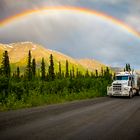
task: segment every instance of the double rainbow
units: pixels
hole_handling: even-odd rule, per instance
[[[94,10],[83,8],[78,7],[64,6],[52,6],[50,7],[44,7],[36,9],[28,10],[22,13],[17,14],[1,21],[0,22],[0,27],[4,26],[5,25],[10,24],[11,22],[19,19],[33,13],[37,13],[45,10],[53,10],[66,11],[64,10],[72,11],[76,13],[81,13],[94,15],[101,18],[102,19],[106,21],[108,21],[116,25],[117,26],[121,27],[125,30],[134,35],[135,35],[135,36],[140,38],[140,33],[133,28],[129,26],[125,23],[108,15],[100,12],[98,12]]]

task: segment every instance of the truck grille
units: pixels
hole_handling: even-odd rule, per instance
[[[113,84],[113,91],[121,91],[121,84]]]

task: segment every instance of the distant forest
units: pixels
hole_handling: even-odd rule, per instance
[[[87,70],[84,74],[76,68],[69,69],[69,63],[66,59],[65,71],[61,71],[61,64],[59,61],[59,68],[58,72],[55,72],[53,56],[51,53],[49,60],[49,67],[46,67],[44,58],[42,58],[41,65],[39,74],[38,72],[37,74],[36,59],[32,59],[32,55],[30,49],[27,55],[27,61],[26,68],[24,72],[20,72],[20,67],[17,67],[15,72],[11,71],[10,62],[9,60],[8,51],[5,51],[3,54],[0,70],[0,104],[1,110],[8,109],[14,109],[34,106],[46,104],[57,103],[67,101],[83,99],[96,97],[101,96],[106,96],[106,90],[107,86],[111,83],[113,79],[113,75],[111,71],[110,71],[108,67],[100,69],[102,70],[99,73],[96,69],[94,73]]]

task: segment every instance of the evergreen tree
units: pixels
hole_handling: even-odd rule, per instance
[[[109,74],[110,72],[109,68],[107,66],[106,68],[106,73]]]
[[[89,77],[90,76],[89,73],[88,68],[85,75],[85,77]]]
[[[49,78],[50,80],[54,80],[55,78],[54,66],[53,55],[51,53],[50,57],[50,61],[49,72]]]
[[[28,79],[29,80],[33,79],[32,78],[32,69],[31,60],[32,56],[31,55],[31,51],[29,50],[28,56],[28,60],[26,70],[26,76]]]
[[[91,78],[94,78],[94,74],[95,73],[91,72]]]
[[[76,76],[78,79],[79,75],[79,71],[77,67],[76,72]]]
[[[10,77],[11,71],[10,67],[10,63],[8,53],[8,51],[5,51],[3,54],[2,61],[1,70],[1,74],[7,77]]]
[[[96,68],[95,72],[95,76],[98,77],[98,70]]]
[[[17,67],[16,76],[18,78],[20,78],[20,69],[21,68]]]
[[[126,64],[125,69],[127,71],[131,71],[131,67],[130,64]]]
[[[72,79],[73,78],[72,74],[72,70],[70,70],[70,78]]]
[[[35,57],[32,61],[32,73],[35,78],[36,75],[36,64]]]
[[[101,75],[103,78],[104,75],[104,71],[102,66],[101,68]]]
[[[72,68],[72,77],[74,78],[75,77],[75,73],[74,66]]]
[[[12,78],[17,78],[17,76],[16,72],[13,72],[12,74]]]
[[[58,75],[60,76],[57,77],[61,78],[62,74],[61,67],[61,62],[59,62],[59,71]]]
[[[104,76],[106,80],[108,80],[110,83],[112,80],[112,73],[111,75],[110,71],[108,67],[106,67],[105,74]]]
[[[44,80],[45,80],[46,71],[45,66],[44,58],[42,58],[41,67],[41,79]]]
[[[115,72],[113,75],[113,80],[115,80],[116,76]]]
[[[128,70],[128,64],[126,64],[125,69],[127,72]]]
[[[65,76],[64,70],[63,72],[62,70],[61,78],[64,78]]]
[[[128,65],[128,71],[132,71],[131,70],[130,64],[126,64]]]
[[[79,78],[84,78],[84,76],[81,71],[77,72],[80,74],[78,74]]]
[[[65,77],[68,78],[69,76],[69,67],[68,60],[66,60],[66,70]]]

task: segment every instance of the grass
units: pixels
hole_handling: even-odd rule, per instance
[[[31,91],[28,95],[25,96],[25,94],[19,101],[16,97],[14,93],[9,95],[6,99],[6,101],[2,103],[0,103],[0,111],[17,110],[15,109],[28,108],[38,106],[54,104],[58,103],[62,103],[70,101],[86,99],[89,99],[97,97],[106,96],[102,94],[101,94],[96,91],[92,90],[87,90],[89,91],[84,91],[77,93],[69,93],[65,92],[60,94],[39,94],[35,92]]]

